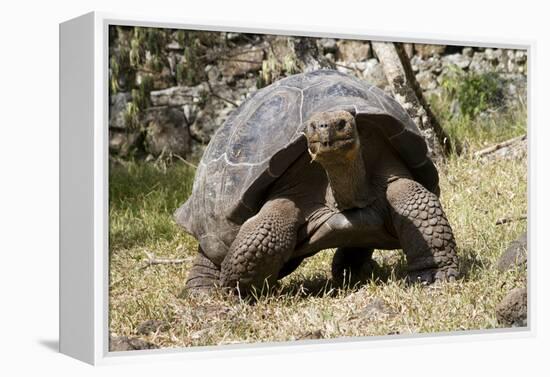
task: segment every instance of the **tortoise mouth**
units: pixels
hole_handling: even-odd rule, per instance
[[[349,151],[351,149],[353,149],[356,143],[355,138],[351,137],[344,137],[331,140],[325,140],[321,141],[317,140],[311,141],[309,143],[309,148],[310,154],[317,156],[324,155],[324,154],[341,153]]]

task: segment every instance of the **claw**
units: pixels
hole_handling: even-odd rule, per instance
[[[426,270],[409,272],[406,280],[410,283],[420,283],[424,285],[427,285],[439,282],[455,282],[457,279],[457,273],[455,269],[449,268],[450,269],[442,270],[432,269]]]

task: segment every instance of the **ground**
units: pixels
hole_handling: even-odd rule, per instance
[[[274,291],[250,301],[222,294],[199,298],[187,295],[183,290],[185,279],[196,251],[197,243],[191,236],[185,234],[174,224],[171,214],[191,192],[194,169],[183,162],[118,162],[110,165],[110,327],[112,335],[138,337],[161,347],[177,347],[344,337],[401,334],[411,334],[499,328],[494,309],[509,290],[526,285],[526,270],[521,268],[503,273],[497,271],[498,259],[509,243],[527,229],[527,221],[519,219],[527,213],[527,158],[503,159],[482,159],[474,157],[473,152],[493,143],[525,133],[525,116],[505,119],[510,124],[504,128],[493,120],[478,125],[475,132],[454,130],[467,143],[468,149],[460,156],[453,156],[439,165],[442,203],[455,233],[463,278],[453,283],[443,283],[430,286],[408,285],[403,281],[405,261],[401,251],[375,251],[374,257],[381,266],[377,279],[363,286],[340,289],[331,285],[330,266],[333,250],[326,250],[309,259],[295,272],[281,281]],[[183,259],[177,264],[147,264],[151,254],[158,258]],[[148,332],[139,326],[149,320],[161,321]],[[513,220],[504,224],[495,225],[502,217]]]

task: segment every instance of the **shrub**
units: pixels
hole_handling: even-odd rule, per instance
[[[504,80],[495,72],[478,73],[470,72],[465,72],[457,68],[451,70],[443,79],[442,86],[445,92],[444,95],[457,100],[461,114],[466,117],[472,118],[489,109],[502,106],[504,102]]]

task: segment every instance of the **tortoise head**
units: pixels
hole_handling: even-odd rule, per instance
[[[313,161],[318,162],[324,169],[328,177],[335,207],[341,210],[351,208],[363,208],[366,204],[367,187],[365,169],[361,152],[360,139],[354,115],[347,111],[330,111],[315,113],[307,122],[305,133],[307,140],[309,153]]]
[[[349,111],[336,111],[320,112],[313,115],[306,124],[305,134],[307,138],[308,146],[308,150],[313,160],[317,161],[323,165],[327,163],[336,162],[340,163],[355,160],[360,146],[358,133],[354,117]]]

